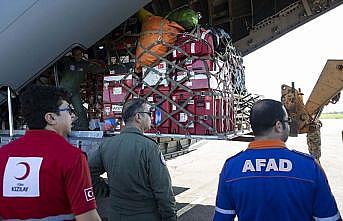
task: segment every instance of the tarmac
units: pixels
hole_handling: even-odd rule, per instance
[[[203,140],[198,142],[190,147],[193,151],[189,153],[167,161],[167,165],[169,169],[171,176],[177,203],[179,220],[182,221],[207,221],[212,220],[215,206],[215,200],[217,189],[219,174],[226,159],[247,148],[248,142],[224,141],[208,141]],[[322,136],[322,151],[321,164],[325,171],[334,196],[336,200],[341,214],[343,214],[343,139],[342,141],[343,120],[323,120],[323,126],[321,130]],[[300,135],[297,137],[290,137],[286,143],[288,148],[307,153],[306,135]]]
[[[203,140],[194,144],[190,147],[191,151],[188,153],[166,161],[171,177],[177,205],[179,221],[208,221],[212,220],[214,214],[215,204],[219,174],[226,159],[247,148],[248,143],[244,142],[217,140]],[[339,120],[323,120],[323,126],[321,130],[322,151],[321,164],[325,171],[334,196],[341,214],[343,214],[343,139],[342,135],[343,125],[343,119]],[[306,134],[302,134],[297,137],[290,137],[286,143],[288,148],[307,153]],[[100,214],[106,221],[107,205],[106,199],[97,199]]]

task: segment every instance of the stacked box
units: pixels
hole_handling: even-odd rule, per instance
[[[196,133],[195,128],[195,107],[194,98],[191,93],[189,93],[185,91],[177,91],[173,93],[172,98],[174,102],[172,106],[173,116],[172,114],[174,121],[172,122],[171,129],[171,133],[176,134],[194,134]]]
[[[202,28],[200,28],[196,36],[186,33],[183,34],[179,36],[175,46],[178,49],[173,50],[172,55],[172,60],[181,60],[186,59],[190,56],[209,56],[214,54],[214,47],[213,36],[210,30]]]
[[[166,94],[167,96],[170,88],[165,86],[159,86],[158,89],[159,93],[153,92],[147,99],[153,107],[152,108],[152,116],[151,114],[152,127],[150,131],[147,131],[153,133],[158,133],[169,134],[170,132],[171,122],[169,114],[171,111],[171,107],[170,102],[166,99],[165,98]]]
[[[212,135],[224,132],[224,121],[223,117],[224,113],[224,105],[223,97],[217,92],[212,90],[208,87],[199,88],[199,85],[207,85],[203,83],[198,84],[193,84],[198,89],[194,89],[190,92],[182,90],[178,90],[172,93],[172,99],[176,104],[172,104],[173,118],[178,122],[172,124],[171,129],[171,133],[182,134]]]
[[[104,91],[103,95],[104,103],[104,120],[113,118],[118,122],[121,118],[121,112],[123,104],[126,100],[135,97],[141,97],[147,100],[152,109],[151,119],[152,123],[152,129],[146,132],[152,133],[173,134],[204,135],[217,135],[230,133],[235,130],[235,104],[236,94],[241,93],[244,89],[242,78],[244,71],[241,58],[227,36],[215,36],[215,32],[200,27],[194,34],[186,33],[180,35],[175,45],[166,44],[170,49],[163,57],[159,55],[157,61],[152,67],[142,64],[142,73],[134,73],[132,69],[134,60],[132,52],[128,49],[128,57],[119,57],[119,63],[131,63],[127,74],[126,69],[118,66],[114,67],[111,73],[104,81]],[[130,45],[130,38],[126,38],[125,42],[117,50],[122,50],[125,45]],[[228,41],[224,44],[220,44],[217,39],[224,38]],[[120,130],[124,125],[116,123],[116,130]],[[118,62],[118,58],[112,59],[112,63]],[[164,44],[163,39],[159,43]]]
[[[133,80],[132,75],[128,74],[129,75],[110,75],[104,77],[103,100],[103,107],[104,105],[103,113],[104,123],[105,121],[104,129],[109,130],[120,131],[124,125],[122,119],[121,115],[124,102],[132,97],[129,91],[133,86]]]
[[[171,94],[176,103],[172,108],[175,112],[173,116],[177,123],[172,123],[171,133],[184,134],[209,135],[215,135],[221,133],[225,133],[224,118],[224,83],[224,76],[229,75],[229,73],[225,63],[217,58],[199,57],[189,57],[182,61],[181,60],[174,62],[176,66],[184,68],[184,71],[177,71],[174,75],[171,87],[177,89]]]

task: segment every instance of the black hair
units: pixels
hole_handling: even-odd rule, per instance
[[[80,47],[80,46],[76,46],[72,48],[71,52],[73,53],[78,50],[82,52],[84,51],[83,48]]]
[[[63,99],[69,103],[71,96],[65,89],[52,86],[34,85],[29,88],[23,92],[24,93],[20,96],[21,108],[22,114],[26,123],[28,124],[29,129],[44,129],[48,123],[45,120],[45,114],[49,112],[59,114],[58,108],[62,103]]]
[[[144,99],[140,98],[134,98],[132,99],[127,101],[124,105],[122,113],[122,117],[125,123],[127,123],[133,120],[133,118],[138,111],[143,111],[143,104],[145,104],[147,103]]]
[[[250,112],[250,118],[249,116],[251,126],[254,134],[256,136],[261,136],[265,134],[267,132],[274,126],[277,121],[279,121],[283,122],[283,121],[285,117],[285,112],[283,108],[283,104],[280,102],[275,100],[269,99],[264,99],[256,102],[253,106]],[[285,126],[284,124],[283,127]]]

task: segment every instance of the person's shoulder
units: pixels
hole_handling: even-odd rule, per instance
[[[238,159],[239,159],[239,158],[244,152],[245,151],[241,151],[232,156],[226,159],[225,164],[226,165]]]
[[[112,145],[113,143],[120,142],[123,140],[129,140],[137,142],[141,142],[153,145],[158,145],[158,142],[151,138],[143,134],[137,133],[120,133],[120,134],[110,137],[105,138],[101,146]]]
[[[143,133],[138,132],[134,131],[133,132],[125,133],[120,133],[124,135],[124,134],[130,137],[131,139],[131,137],[139,142],[143,142],[144,144],[153,145],[158,145],[158,142],[152,138],[148,136]]]
[[[103,145],[106,144],[116,141],[119,137],[120,139],[120,134],[118,134],[118,135],[106,137],[104,138],[102,143]]]
[[[77,157],[84,154],[84,152],[79,148],[71,144],[66,140],[62,139],[63,140],[59,140],[59,146],[60,144],[59,152],[64,153],[64,154],[67,158],[68,156],[73,157]]]
[[[311,155],[307,153],[302,152],[295,150],[290,150],[290,151],[292,155],[290,158],[293,162],[294,160],[296,161],[301,165],[308,168],[308,169],[316,167],[316,164],[318,164],[317,160]]]
[[[63,56],[59,61],[59,63],[64,64],[72,63],[72,57],[70,56]]]
[[[305,159],[311,160],[315,160],[315,158],[311,155],[307,153],[302,152],[292,149],[294,150],[290,150],[291,152],[295,154],[295,155]]]
[[[90,61],[83,58],[80,60],[80,64],[81,63],[85,65],[89,65],[92,63]]]
[[[105,137],[104,138],[100,144],[99,147],[100,152],[107,150],[113,150],[113,148],[115,148],[120,144],[122,144],[121,140],[126,140],[121,138],[122,137],[119,133],[118,135]]]
[[[10,151],[12,152],[17,150],[22,147],[25,146],[26,150],[28,147],[28,143],[32,143],[32,142],[29,137],[30,136],[24,135],[20,137],[19,137],[0,147],[0,154],[2,151],[2,153]]]
[[[61,155],[64,157],[60,157],[56,159],[60,164],[64,168],[70,168],[79,163],[85,160],[87,160],[87,154],[84,152],[79,148],[68,143],[64,145],[63,146],[59,151],[59,155]]]
[[[148,143],[152,145],[158,145],[158,142],[154,139],[143,134],[142,136],[144,140]]]
[[[228,158],[226,160],[224,164],[221,172],[221,176],[222,176],[225,178],[233,176],[235,176],[236,172],[242,170],[237,170],[237,166],[241,163],[238,163],[241,161],[241,157],[244,152],[245,151],[241,151]]]

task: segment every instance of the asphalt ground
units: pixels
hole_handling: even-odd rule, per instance
[[[219,173],[226,159],[247,147],[248,143],[244,142],[226,141],[201,141],[190,147],[196,149],[185,155],[166,161],[171,175],[176,197],[179,219],[181,221],[205,221],[212,220],[214,209]],[[341,214],[343,214],[343,143],[342,138],[343,120],[323,120],[323,126],[321,130],[322,136],[322,151],[321,164],[325,171],[333,193],[336,199]],[[300,135],[297,137],[290,137],[286,144],[289,149],[293,149],[307,153],[306,135]]]
[[[226,159],[247,148],[248,144],[247,142],[213,140],[203,140],[193,144],[190,148],[194,150],[186,154],[168,160],[167,163],[171,177],[177,205],[179,221],[209,221],[213,218],[219,174]],[[341,214],[343,214],[343,143],[342,138],[343,120],[323,120],[323,126],[321,130],[322,136],[322,151],[321,164],[325,171],[333,193],[336,199]],[[286,143],[288,148],[307,153],[306,135],[300,135],[297,137],[290,137]],[[100,214],[106,218],[106,199],[99,199],[98,204]]]

